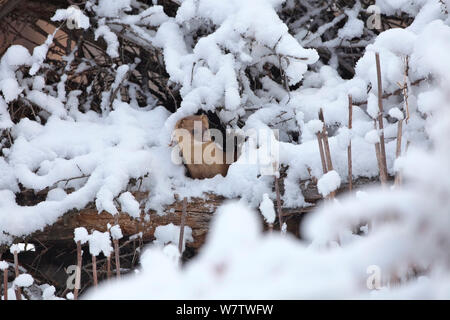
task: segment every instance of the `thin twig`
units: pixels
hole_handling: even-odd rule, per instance
[[[81,277],[81,269],[82,261],[81,246],[81,242],[80,240],[76,242],[77,246],[77,264],[75,281],[74,296],[74,300],[77,300],[80,287]]]
[[[396,159],[398,159],[401,155],[402,134],[403,121],[404,120],[399,120],[398,123],[397,136],[396,155]],[[401,173],[399,170],[396,174],[395,179],[395,185],[400,185],[402,181]]]
[[[92,255],[92,268],[93,278],[93,282],[94,286],[98,286],[97,271],[96,256],[94,255]]]
[[[381,179],[382,166],[381,159],[380,144],[381,143],[377,142],[373,145],[375,146],[375,150],[377,162],[380,174],[380,181]],[[377,130],[377,122],[374,118],[374,129]]]
[[[3,276],[4,288],[4,300],[8,300],[8,268],[7,268],[3,270],[4,278]]]
[[[378,86],[378,101],[379,111],[378,118],[380,134],[380,179],[382,184],[385,184],[387,181],[387,166],[386,159],[385,144],[384,137],[383,114],[383,99],[382,95],[383,91],[382,87],[381,70],[379,53],[377,52],[375,53],[376,59],[377,78]]]
[[[322,107],[319,112],[319,118],[323,123],[322,137],[323,141],[325,155],[327,166],[327,172],[328,172],[333,170],[331,155],[328,138],[328,135],[326,127]],[[330,193],[328,197],[332,200],[335,196],[335,191],[334,191]]]
[[[179,242],[179,246],[180,260],[183,252],[184,230],[186,221],[187,209],[187,199],[185,196],[183,199],[182,209],[182,213],[180,227]]]
[[[408,98],[408,85],[409,65],[409,56],[406,56],[405,59],[404,81],[403,91],[404,99],[406,110],[406,124],[408,124],[408,121],[410,117],[409,107]]]
[[[119,247],[119,243],[118,239],[114,239],[113,241],[114,245],[115,255],[116,273],[116,277],[119,278],[120,278],[120,258]]]
[[[280,232],[282,232],[283,226],[282,212],[281,205],[281,199],[279,185],[278,171],[275,175],[275,187],[277,206],[277,210],[280,227]]]
[[[353,186],[352,169],[352,146],[351,137],[350,135],[350,139],[347,152],[348,154],[348,177],[349,191],[352,191]],[[349,104],[349,116],[348,127],[351,132],[352,126],[352,108],[353,110],[352,96],[350,95],[348,96]]]
[[[320,132],[319,132],[316,134],[318,143],[321,160],[323,172],[323,174],[327,173],[327,168],[326,161],[323,148],[323,144],[322,137]]]
[[[111,256],[110,254],[107,258],[107,279],[110,279],[111,277]]]
[[[18,255],[17,251],[14,251],[14,258],[15,270],[15,274],[16,280],[19,276],[19,272],[18,259]],[[21,289],[19,286],[15,286],[16,301],[17,300],[21,300]]]

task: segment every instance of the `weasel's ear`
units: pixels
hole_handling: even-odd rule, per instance
[[[201,117],[202,122],[207,126],[209,127],[209,122],[208,117],[204,114],[202,114]]]
[[[178,129],[182,127],[184,119],[182,119],[178,121],[175,126],[175,129]]]

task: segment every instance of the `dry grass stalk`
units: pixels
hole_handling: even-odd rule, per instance
[[[187,209],[187,200],[185,196],[183,199],[182,213],[180,226],[179,245],[180,260],[183,252],[184,231],[186,221]]]
[[[406,116],[405,120],[407,125],[410,117],[409,109],[408,96],[408,85],[409,63],[409,56],[404,57],[404,63],[405,67],[404,72],[404,81],[403,85],[398,85],[402,88],[404,99],[404,104],[406,112]],[[397,137],[396,154],[396,159],[398,159],[401,155],[402,134],[403,124],[403,120],[399,120],[398,123]],[[395,178],[395,185],[399,185],[402,183],[402,179],[401,172],[397,171]]]
[[[326,128],[323,112],[322,107],[319,112],[319,118],[323,123],[323,130],[321,136],[322,136],[324,149],[327,167],[327,172],[332,171],[333,169],[331,155],[328,138],[328,134]],[[333,199],[335,197],[335,193],[333,190],[328,196],[329,199]]]
[[[401,155],[402,134],[402,128],[403,120],[399,120],[398,123],[397,137],[396,154],[396,159],[398,159]],[[396,174],[395,179],[395,185],[400,185],[402,181],[401,174],[401,173],[399,170]]]
[[[383,185],[386,183],[388,178],[387,171],[386,155],[385,148],[384,134],[383,115],[383,92],[381,74],[381,70],[379,52],[375,53],[376,59],[377,78],[378,82],[378,101],[379,111],[378,118],[380,134],[380,142],[379,146],[380,154],[380,179]]]
[[[93,280],[94,286],[97,286],[98,284],[97,272],[96,257],[95,255],[92,255],[92,264]]]
[[[383,185],[384,183],[381,177],[382,168],[381,157],[380,146],[379,142],[378,142],[374,144],[375,148],[376,157],[379,170],[380,174],[380,180]],[[374,129],[377,130],[377,122],[378,121],[374,120]]]
[[[8,268],[7,268],[3,270],[3,275],[4,291],[4,300],[8,300]]]
[[[111,277],[111,256],[110,254],[107,258],[107,279],[110,279]]]
[[[18,278],[19,276],[19,270],[18,255],[17,251],[14,251],[14,255],[15,273],[15,277]],[[15,286],[15,290],[16,300],[21,300],[21,289],[19,286]]]
[[[408,98],[408,85],[409,65],[409,56],[406,56],[404,60],[405,67],[404,74],[404,84],[402,88],[403,92],[405,106],[406,112],[406,117],[405,119],[407,125],[410,117],[409,107]]]
[[[116,266],[116,278],[120,278],[120,256],[119,247],[119,243],[118,239],[115,239],[113,240],[114,246],[115,264]]]
[[[352,152],[351,137],[350,139],[347,152],[348,154],[348,175],[349,191],[352,191],[353,186],[352,175]],[[350,131],[352,128],[352,113],[353,108],[352,97],[351,95],[348,96],[349,104],[349,118],[348,127]]]
[[[82,262],[81,245],[81,241],[77,241],[77,265],[75,281],[74,296],[74,300],[77,300],[80,287],[81,287],[81,268]]]
[[[279,184],[278,171],[275,175],[275,187],[277,206],[277,211],[280,227],[280,232],[282,232],[283,222],[282,216],[281,201],[280,191]]]
[[[323,143],[321,133],[318,133],[316,134],[318,143],[321,160],[323,172],[323,174],[327,173],[327,168],[325,156],[323,148]]]

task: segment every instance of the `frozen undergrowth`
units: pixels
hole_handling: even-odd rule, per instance
[[[238,1],[222,2],[206,0],[196,1],[183,1],[175,18],[167,17],[158,5],[150,8],[136,16],[127,14],[128,2],[120,2],[112,14],[103,2],[91,7],[99,17],[106,17],[97,34],[106,36],[108,23],[112,28],[118,20],[128,24],[151,44],[163,50],[166,67],[172,81],[180,85],[183,102],[176,113],[170,114],[161,107],[139,108],[135,102],[126,103],[115,100],[111,109],[100,115],[92,111],[80,112],[76,92],[53,91],[40,76],[35,76],[33,83],[23,76],[22,66],[33,66],[33,72],[39,69],[41,50],[31,55],[21,46],[12,46],[2,58],[0,64],[0,122],[3,130],[8,130],[14,142],[10,149],[3,148],[4,157],[0,158],[0,194],[0,242],[9,242],[16,236],[23,236],[50,224],[70,209],[82,209],[88,202],[95,201],[97,208],[115,214],[121,208],[137,217],[137,204],[131,195],[114,200],[125,191],[150,191],[148,201],[141,204],[141,208],[163,211],[164,205],[174,202],[174,193],[183,196],[201,196],[210,191],[229,198],[240,197],[252,207],[258,207],[264,193],[274,196],[271,190],[272,176],[259,176],[259,167],[246,163],[245,154],[251,152],[255,145],[249,142],[244,146],[244,156],[232,165],[226,178],[220,177],[198,182],[184,177],[184,168],[171,162],[170,134],[176,120],[200,110],[215,110],[223,122],[235,128],[238,116],[245,121],[244,129],[280,129],[280,164],[288,166],[283,201],[288,208],[306,205],[297,181],[314,176],[319,179],[322,173],[314,126],[307,124],[316,120],[319,108],[323,108],[327,125],[341,128],[329,139],[333,164],[342,181],[346,181],[347,164],[346,149],[351,136],[354,155],[353,164],[353,177],[377,177],[378,171],[373,145],[364,138],[373,128],[372,116],[376,116],[376,76],[374,52],[380,52],[385,93],[396,91],[404,81],[404,57],[409,56],[409,84],[416,83],[409,91],[409,121],[404,132],[404,140],[416,145],[427,145],[425,114],[430,113],[432,101],[441,93],[431,87],[436,75],[431,68],[435,59],[427,58],[427,49],[439,50],[448,39],[448,23],[435,19],[445,19],[439,3],[432,1],[425,3],[419,1],[411,5],[417,12],[416,21],[407,29],[391,29],[379,35],[373,44],[367,46],[365,56],[357,62],[355,78],[344,81],[331,66],[324,66],[315,71],[307,71],[308,64],[316,63],[317,53],[312,49],[303,49],[276,14],[276,10],[282,1]],[[261,71],[266,62],[275,63],[275,57],[283,57],[287,80],[290,85],[303,81],[299,89],[289,92],[268,77],[262,79],[263,89],[251,91],[243,72],[248,66]],[[24,97],[43,109],[39,115],[46,120],[45,125],[25,119],[13,125],[7,112],[7,102]],[[23,187],[35,190],[51,189],[47,200],[30,207],[17,206],[14,193],[19,191],[19,182]],[[396,124],[385,121],[385,129],[388,171],[394,173]],[[186,42],[181,36],[205,21],[214,26],[215,31],[193,43]],[[352,94],[355,103],[368,101],[367,109],[355,107],[351,132],[347,128],[347,94]],[[403,99],[395,96],[385,100],[385,111],[395,108],[404,109]],[[122,66],[117,69],[115,87],[123,80],[130,67]],[[299,144],[290,142],[285,134],[290,131],[302,132]],[[109,36],[108,46],[113,53],[114,39]],[[158,26],[156,33],[142,26]],[[443,40],[430,42],[430,34]],[[129,185],[130,179],[141,180],[134,186]],[[245,112],[250,107],[258,109],[253,112]],[[369,84],[373,89],[367,94]]]
[[[159,5],[145,8],[133,16],[130,11],[133,1],[87,1],[86,7],[99,17],[95,36],[105,38],[110,57],[117,57],[117,39],[114,34],[121,24],[129,25],[125,35],[146,47],[157,47],[163,51],[165,66],[173,84],[179,86],[183,102],[173,115],[153,102],[140,109],[134,96],[129,103],[119,101],[112,91],[103,93],[101,114],[90,110],[88,105],[80,105],[77,91],[64,92],[64,75],[56,88],[48,85],[39,73],[51,38],[31,54],[21,46],[12,46],[0,60],[0,130],[6,130],[13,143],[10,148],[3,148],[0,163],[0,243],[6,243],[53,223],[68,210],[84,208],[89,202],[95,202],[97,209],[116,214],[120,209],[136,217],[140,208],[157,210],[163,215],[164,206],[174,201],[174,194],[190,197],[212,192],[230,198],[241,197],[241,204],[228,204],[219,210],[208,240],[200,255],[182,269],[175,263],[173,247],[152,246],[142,257],[142,272],[119,283],[111,284],[87,296],[97,298],[278,298],[370,297],[375,298],[448,298],[449,260],[449,185],[448,100],[450,26],[442,1],[375,1],[384,13],[393,14],[403,11],[416,18],[409,28],[384,31],[367,47],[364,57],[357,62],[355,78],[347,81],[338,76],[333,59],[329,65],[320,65],[315,49],[303,49],[319,45],[334,49],[338,43],[321,41],[320,36],[327,26],[310,35],[302,28],[290,32],[277,13],[282,0],[215,1],[211,0],[184,0],[175,18],[168,17]],[[403,140],[412,146],[395,164],[396,122],[406,110],[401,94],[384,99],[386,145],[388,171],[403,170],[406,183],[401,189],[368,190],[324,206],[305,224],[303,232],[311,242],[305,243],[275,234],[262,234],[255,211],[266,193],[273,199],[271,176],[259,176],[260,168],[245,162],[255,145],[250,140],[244,145],[243,156],[231,167],[227,176],[202,181],[185,178],[183,167],[171,162],[170,134],[176,121],[199,110],[215,111],[223,122],[236,129],[238,117],[245,123],[243,129],[280,129],[280,164],[288,166],[283,199],[287,208],[306,205],[299,188],[299,179],[322,178],[322,170],[315,133],[320,126],[317,113],[323,107],[326,123],[331,129],[330,146],[335,172],[331,178],[322,179],[324,194],[335,189],[338,180],[347,181],[347,144],[352,141],[354,178],[379,176],[374,149],[373,118],[377,115],[375,52],[380,52],[384,93],[393,93],[405,82],[405,57],[409,56],[408,83],[409,120],[404,127]],[[8,103],[21,98],[39,107],[39,122],[26,119],[14,124],[8,112]],[[262,88],[253,90],[245,70],[263,74],[265,63],[279,65],[285,72],[285,87],[266,76],[261,78]],[[34,206],[18,206],[15,199],[20,186],[34,190],[50,189],[46,200]],[[357,5],[345,14],[350,18],[338,35],[344,41],[363,32],[355,11],[361,8]],[[378,266],[383,274],[382,290],[367,293],[367,267]],[[354,108],[352,131],[347,128],[347,95],[352,94],[355,103],[367,102],[367,106]],[[136,65],[117,66],[113,88],[119,88]],[[138,204],[130,192],[139,190],[150,192],[145,203]],[[204,25],[210,33],[194,41],[190,35]],[[81,12],[76,15],[81,29],[92,26]],[[294,131],[301,132],[299,143],[291,142],[288,133]],[[59,11],[53,20],[68,18],[69,11]],[[399,281],[404,285],[393,290],[388,285]],[[369,223],[362,235],[352,232]],[[301,87],[288,91],[286,86],[300,83]],[[49,288],[44,296],[53,298],[54,290]],[[76,69],[81,73],[90,61]],[[70,64],[73,55],[64,58]],[[336,17],[333,25],[344,17]]]
[[[450,236],[448,230],[450,222],[450,160],[450,108],[449,99],[450,61],[432,60],[436,55],[441,56],[448,52],[450,41],[443,46],[425,51],[423,57],[430,62],[429,69],[439,80],[442,99],[436,98],[433,112],[428,115],[428,123],[425,129],[433,144],[432,148],[424,149],[420,146],[413,146],[404,158],[401,165],[406,183],[400,187],[379,187],[365,190],[324,204],[313,214],[308,216],[301,231],[307,241],[303,241],[276,233],[262,233],[260,221],[256,212],[239,203],[224,204],[216,214],[206,243],[198,255],[182,268],[169,255],[156,246],[148,247],[142,256],[142,271],[119,282],[110,282],[97,289],[91,289],[85,299],[335,299],[448,299],[450,295],[450,269],[449,258]],[[434,41],[428,32],[442,30],[434,36],[450,35],[450,30],[440,22],[435,22],[433,28],[426,30],[423,39],[424,45],[431,46]]]

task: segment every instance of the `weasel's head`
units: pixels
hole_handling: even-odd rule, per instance
[[[207,142],[212,140],[209,133],[209,124],[208,119],[206,115],[201,115],[199,116],[189,116],[182,119],[177,122],[174,131],[174,138],[175,142],[179,143],[183,141],[183,137],[186,136],[190,139],[192,144],[194,141],[201,142]]]

